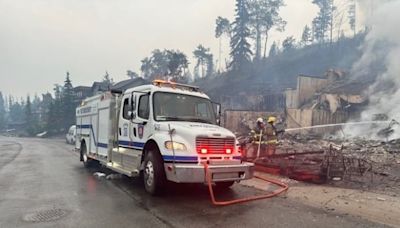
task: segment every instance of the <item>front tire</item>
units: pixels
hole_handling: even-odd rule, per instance
[[[158,151],[148,151],[146,154],[144,161],[143,179],[145,188],[146,191],[152,195],[159,195],[163,193],[165,189],[166,183],[166,178],[165,171],[162,158]]]

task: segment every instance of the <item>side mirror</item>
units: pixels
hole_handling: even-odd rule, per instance
[[[213,107],[216,117],[216,121],[218,125],[221,125],[221,105],[218,103],[213,102]]]
[[[131,120],[136,118],[136,112],[131,110],[132,111],[128,111],[128,115]]]

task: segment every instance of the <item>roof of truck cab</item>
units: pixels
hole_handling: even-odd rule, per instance
[[[145,85],[141,85],[143,86],[140,86],[128,89],[124,92],[124,94],[128,93],[137,92],[163,92],[176,93],[195,96],[206,98],[209,99],[209,97],[204,93],[200,91],[193,91],[189,89],[178,88],[174,88],[165,86]]]

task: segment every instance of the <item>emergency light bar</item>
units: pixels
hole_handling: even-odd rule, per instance
[[[163,80],[153,80],[153,85],[160,87],[165,86],[163,87],[178,88],[183,89],[187,89],[194,92],[200,92],[200,91],[199,87],[190,85],[177,83]]]

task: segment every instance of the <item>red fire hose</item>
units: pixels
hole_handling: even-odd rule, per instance
[[[281,187],[280,189],[276,190],[271,193],[260,195],[237,199],[226,201],[218,201],[215,199],[214,192],[212,186],[212,179],[210,170],[209,172],[208,164],[204,163],[205,172],[207,181],[208,187],[213,205],[221,206],[225,206],[235,204],[247,202],[252,201],[269,198],[276,196],[287,190],[289,186],[286,184],[276,180],[268,178],[257,176],[253,176],[258,179],[264,180],[264,181],[272,183]]]

